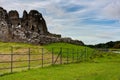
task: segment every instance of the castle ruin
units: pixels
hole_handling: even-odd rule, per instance
[[[62,38],[61,35],[55,34],[53,34],[48,31],[46,23],[41,13],[40,13],[36,10],[31,10],[28,14],[28,12],[24,10],[23,13],[23,14],[22,18],[19,17],[19,13],[15,10],[12,10],[8,12],[4,9],[1,6],[0,9],[0,41],[7,42],[21,42],[25,43],[40,44],[40,45],[52,43],[59,42],[65,42],[74,44],[83,45],[85,44],[81,41],[77,40],[73,40],[70,38]]]

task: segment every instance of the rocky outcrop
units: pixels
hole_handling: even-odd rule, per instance
[[[85,44],[81,41],[75,40],[70,39],[72,38],[61,38],[61,35],[49,33],[47,27],[46,23],[41,13],[40,13],[36,10],[31,10],[28,14],[28,12],[24,10],[22,18],[19,17],[19,13],[15,10],[12,10],[7,13],[7,11],[1,7],[0,8],[0,41],[9,42],[22,42],[26,43],[41,44],[47,44],[57,42],[66,42],[80,45],[84,45]]]

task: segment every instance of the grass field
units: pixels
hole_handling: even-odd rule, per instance
[[[56,43],[44,46],[35,45],[20,43],[6,43],[0,42],[1,46],[0,47],[0,75],[2,74],[9,73],[11,70],[11,52],[13,55],[12,62],[13,60],[12,67],[13,71],[19,71],[25,69],[29,69],[29,64],[31,68],[38,67],[39,65],[39,67],[51,65],[53,64],[52,62],[53,60],[54,64],[61,64],[61,60],[60,55],[62,52],[62,63],[71,63],[75,62],[79,60],[80,61],[87,60],[91,53],[92,55],[92,49],[87,47],[74,45],[65,43]],[[29,52],[31,54],[30,59],[30,60],[34,60],[30,62],[30,65],[29,63],[29,54],[28,56]],[[54,55],[54,61],[52,58],[52,52]],[[42,54],[43,56],[44,61],[42,61]],[[8,68],[10,69],[5,69],[5,70],[2,68]],[[58,56],[59,54],[59,58]],[[53,49],[55,50],[52,50]],[[86,53],[88,54],[85,54]]]
[[[0,80],[120,80],[120,64],[117,62],[102,62],[104,63],[100,62],[102,63],[83,63],[73,64],[63,65],[48,67],[41,69],[42,68],[38,69],[34,69],[29,71],[24,72],[24,71],[19,73],[15,73],[13,74],[7,75],[0,77]]]
[[[16,73],[6,75],[2,76],[0,76],[0,80],[120,80],[120,54],[106,53],[98,53],[98,54],[94,54],[94,58],[92,60],[85,62],[75,63],[63,65],[58,65],[46,67],[44,68],[32,69],[28,71],[23,71]],[[55,48],[59,46],[59,48],[58,49],[62,47],[63,48],[81,49],[83,49],[82,52],[87,47],[82,46],[78,46],[65,43],[54,43],[56,44],[52,44],[44,46],[37,46],[38,47],[43,47],[50,51],[50,48]],[[24,44],[19,43],[18,45],[17,43],[18,47],[19,45],[20,44],[20,46],[24,45],[24,46],[33,47],[33,46],[28,44]],[[91,54],[94,50],[90,48],[87,48],[88,52],[88,54]],[[12,46],[12,43],[8,43],[11,44]],[[16,43],[14,43],[15,45],[16,45]],[[65,52],[64,49],[63,52]],[[64,57],[66,56],[65,54]],[[4,44],[3,42],[2,44]],[[95,52],[97,53],[97,51]]]

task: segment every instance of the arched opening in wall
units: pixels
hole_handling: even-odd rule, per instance
[[[28,26],[28,22],[27,21],[25,25]]]
[[[39,31],[38,29],[38,33],[41,33],[40,29]]]
[[[18,27],[20,24],[21,23],[18,23]]]
[[[30,28],[28,22],[24,22],[26,23],[22,26],[27,30],[28,30],[32,29]]]
[[[19,22],[17,25],[17,28],[21,28],[21,26]]]
[[[31,30],[34,31],[34,27],[33,24]]]
[[[1,23],[1,27],[2,26],[5,24]]]

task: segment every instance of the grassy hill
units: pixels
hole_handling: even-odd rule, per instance
[[[44,66],[48,65],[46,66],[53,64],[60,64],[69,63],[84,61],[88,60],[92,53],[93,49],[87,47],[81,46],[65,43],[55,43],[43,46],[37,45],[28,44],[22,43],[6,43],[0,42],[0,69],[3,68],[10,68],[5,70],[0,71],[0,74],[10,72],[11,64],[11,54],[13,54],[12,61],[13,59],[13,66],[11,67],[15,67],[13,71],[23,70],[21,69],[16,69],[16,67],[23,67],[28,68],[29,62],[28,63],[29,59],[29,53],[31,54],[30,59],[31,60],[30,65],[32,68],[35,67],[44,65]],[[54,61],[52,57],[52,56],[52,52],[54,55]],[[62,59],[61,57],[62,54]],[[45,61],[42,61],[43,60]]]
[[[46,67],[44,68],[32,69],[28,71],[22,71],[18,73],[10,74],[2,76],[0,76],[0,80],[29,80],[27,79],[32,80],[120,80],[120,67],[119,61],[120,63],[120,54],[109,53],[96,51],[96,50],[83,46],[74,45],[65,43],[55,43],[43,46],[38,46],[29,44],[15,43],[3,43],[1,42],[0,44],[3,46],[5,46],[0,48],[0,50],[3,50],[3,52],[5,48],[4,47],[9,46],[25,47],[40,48],[45,48],[47,52],[50,52],[51,54],[51,48],[52,48],[56,49],[54,51],[55,53],[53,54],[57,55],[61,48],[62,47],[63,56],[66,57],[66,50],[70,49],[69,50],[70,52],[74,50],[79,50],[82,52],[80,53],[87,52],[87,56],[88,55],[90,56],[92,53],[93,58],[90,60],[86,62],[82,62],[73,64],[62,65],[58,65]],[[18,47],[16,50],[19,49]],[[35,56],[34,58],[36,58]],[[36,64],[35,62],[34,64]],[[38,64],[40,64],[39,62]],[[2,66],[1,64],[0,66]]]
[[[111,42],[97,44],[95,45],[86,45],[93,48],[107,48],[120,49],[120,41],[109,41]]]
[[[61,48],[62,50],[62,55],[63,57],[67,57],[67,53],[71,53],[70,57],[72,57],[74,53],[74,57],[77,57],[77,53],[80,54],[79,57],[81,54],[81,57],[88,57],[92,56],[95,52],[95,50],[91,48],[85,46],[81,46],[72,44],[64,43],[51,43],[53,44],[46,45],[43,47],[50,51],[53,47],[54,51],[54,52],[58,54],[60,51]]]

